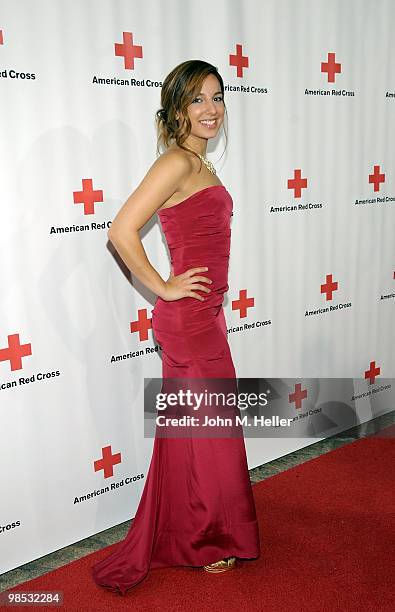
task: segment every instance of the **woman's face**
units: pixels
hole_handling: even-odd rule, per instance
[[[211,138],[216,136],[223,122],[225,109],[220,84],[217,78],[212,73],[206,77],[202,85],[201,91],[187,108],[188,113],[191,123],[191,135],[206,139]]]

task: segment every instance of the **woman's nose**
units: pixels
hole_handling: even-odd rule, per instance
[[[214,102],[215,101],[208,101],[206,104],[206,111],[211,113],[212,114],[216,114],[216,106]]]

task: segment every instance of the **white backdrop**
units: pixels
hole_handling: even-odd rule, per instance
[[[0,573],[135,516],[150,458],[152,441],[143,437],[142,413],[144,377],[161,376],[161,361],[150,329],[145,340],[131,325],[140,315],[149,318],[156,297],[130,278],[107,241],[107,226],[155,160],[156,139],[154,114],[160,106],[160,86],[168,71],[186,59],[203,59],[216,65],[225,80],[230,142],[223,157],[224,138],[209,144],[208,153],[234,201],[229,286],[225,307],[230,343],[238,377],[304,377],[306,387],[314,377],[364,379],[366,370],[377,368],[376,389],[382,377],[394,376],[394,313],[395,281],[394,213],[395,184],[393,135],[395,124],[395,4],[389,0],[279,0],[218,0],[205,9],[193,0],[73,0],[0,0],[1,173],[1,237],[0,370],[1,446]],[[250,468],[317,440],[304,436],[286,439],[246,440]],[[156,215],[141,233],[151,263],[167,278],[170,262]],[[391,409],[392,387],[376,392],[377,408],[366,402],[353,406],[360,422]],[[136,58],[125,63],[114,46],[124,40],[135,45]],[[94,205],[78,203],[83,185],[96,191]],[[235,307],[241,293],[254,300],[243,317]],[[320,292],[328,277],[337,286],[332,295]],[[110,451],[114,459],[103,470],[99,460]],[[237,68],[231,55],[242,55],[245,68]],[[293,189],[292,179],[299,176],[302,187]],[[299,410],[289,403],[288,415]]]

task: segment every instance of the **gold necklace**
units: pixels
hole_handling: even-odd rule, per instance
[[[214,175],[216,175],[216,171],[214,166],[212,162],[206,157],[198,153],[197,153],[199,157],[204,164],[210,172]]]
[[[197,152],[194,151],[188,147],[186,147],[188,150],[194,153],[196,153],[201,160],[210,172],[214,175],[216,175],[216,171],[214,166],[212,162],[206,157]]]

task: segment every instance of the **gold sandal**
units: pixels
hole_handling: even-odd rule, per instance
[[[236,567],[236,557],[231,557],[203,566],[203,569],[208,572],[217,573],[227,571]]]

